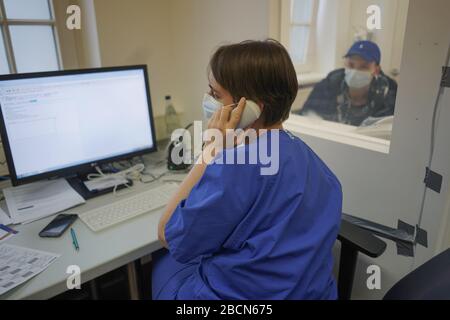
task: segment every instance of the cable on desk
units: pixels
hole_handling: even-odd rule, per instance
[[[98,173],[88,175],[88,179],[93,179],[105,177],[110,177],[116,175],[121,175],[134,172],[136,174],[132,177],[132,180],[138,180],[142,183],[147,184],[153,183],[170,174],[184,173],[189,172],[189,169],[181,171],[174,172],[167,170],[158,175],[156,175],[148,171],[149,167],[145,165],[145,160],[143,156],[139,156],[129,160],[115,162],[104,167],[109,170],[115,172],[112,174],[106,174],[102,172],[100,168],[96,168]],[[166,163],[167,159],[164,158],[151,163],[151,167],[158,167],[161,165]],[[182,182],[179,180],[173,179],[171,180],[164,180],[164,182]],[[151,180],[144,179],[144,176],[147,176],[151,178]],[[125,186],[130,187],[129,184]]]
[[[141,163],[128,168],[117,172],[116,173],[106,174],[102,171],[100,167],[97,166],[96,169],[97,173],[92,173],[87,176],[88,180],[94,181],[98,181],[104,179],[104,180],[112,178],[116,178],[119,177],[128,180],[136,181],[141,179],[142,173],[145,169],[145,165]],[[113,195],[117,196],[116,192],[119,185],[119,183],[114,184]],[[127,183],[123,184],[128,188],[131,186]]]
[[[142,175],[150,176],[153,179],[149,181],[146,181],[141,177],[140,181],[145,184],[147,184],[155,182],[162,178],[164,176],[171,172],[170,171],[166,171],[161,174],[157,176],[156,176],[153,174],[146,172],[148,173],[143,173]]]

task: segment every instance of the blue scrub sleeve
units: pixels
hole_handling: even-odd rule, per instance
[[[181,263],[186,263],[200,256],[216,253],[248,211],[253,201],[252,188],[246,188],[246,184],[251,182],[251,174],[244,166],[211,164],[207,167],[203,176],[187,198],[180,203],[165,227],[165,235],[169,250],[174,259]]]

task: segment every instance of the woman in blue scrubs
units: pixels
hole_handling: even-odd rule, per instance
[[[287,118],[298,91],[297,76],[289,55],[282,45],[272,40],[262,41],[249,41],[221,47],[214,53],[209,66],[209,99],[216,102],[218,109],[210,119],[208,127],[225,134],[237,127],[241,119],[247,100],[256,101],[262,115],[247,128],[257,133],[254,138],[227,148],[222,148],[225,143],[217,139],[207,144],[200,159],[192,169],[168,205],[159,223],[159,237],[165,248],[153,255],[152,291],[154,299],[253,299],[337,299],[336,283],[332,274],[333,265],[332,248],[339,230],[342,200],[341,186],[334,174],[305,143],[285,130],[282,124]],[[230,159],[251,159],[263,145],[267,147],[272,158],[276,160],[275,171],[268,174],[261,174],[268,163],[261,161],[234,164]]]

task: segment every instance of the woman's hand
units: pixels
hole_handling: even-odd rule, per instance
[[[236,139],[235,135],[235,131],[241,119],[244,109],[246,105],[246,98],[241,98],[236,108],[234,105],[229,106],[225,106],[217,110],[214,114],[210,120],[208,124],[208,129],[209,133],[206,138],[208,145],[212,143],[217,147],[229,147],[234,146],[234,142]],[[219,133],[221,136],[220,142],[216,140],[219,139]]]
[[[226,139],[227,135],[233,138],[234,142],[236,138],[234,132],[241,119],[242,114],[246,104],[246,99],[242,98],[236,108],[229,106],[224,106],[215,113],[208,124],[208,130],[210,134],[208,138],[209,142],[194,166],[188,175],[181,184],[179,189],[169,202],[164,213],[161,217],[158,226],[158,235],[160,240],[164,247],[168,248],[168,244],[165,235],[165,229],[166,225],[170,219],[180,202],[188,197],[192,189],[198,182],[204,174],[207,165],[212,162],[216,155],[226,144]]]
[[[210,143],[206,146],[198,160],[188,175],[181,184],[179,189],[169,202],[164,213],[161,217],[158,227],[158,235],[161,242],[168,249],[168,244],[165,235],[165,229],[166,225],[170,219],[180,202],[188,197],[191,191],[201,178],[206,170],[206,166],[212,161],[217,153],[220,149],[216,146],[218,141],[210,141]],[[223,136],[219,139],[223,139],[222,146],[225,146],[226,135],[232,133],[233,135],[233,142],[235,137],[234,131],[239,123],[246,104],[246,99],[242,98],[237,107],[227,106],[223,107],[216,112],[209,122],[208,128]]]

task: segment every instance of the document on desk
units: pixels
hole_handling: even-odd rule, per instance
[[[10,290],[35,276],[43,271],[61,255],[55,254],[6,244],[2,244],[0,247],[0,296]]]
[[[43,181],[16,187],[7,188],[3,190],[10,216],[14,224],[31,222],[62,211],[80,204],[85,203],[85,201],[69,184],[65,179],[60,179],[49,181]]]

